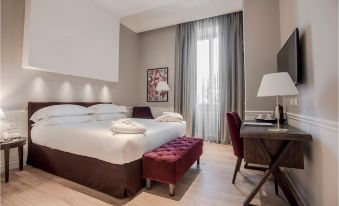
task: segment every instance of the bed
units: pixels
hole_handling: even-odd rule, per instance
[[[144,186],[144,182],[141,172],[141,159],[143,154],[179,136],[183,136],[185,133],[186,123],[171,123],[157,122],[147,119],[134,119],[147,127],[147,131],[145,135],[139,134],[121,134],[113,135],[110,129],[110,121],[99,121],[82,123],[65,125],[44,125],[33,127],[33,122],[28,120],[28,155],[27,163],[33,166],[64,178],[95,189],[115,197],[122,198],[134,195]],[[86,107],[103,102],[28,102],[28,119],[29,119],[34,112],[46,106],[61,104],[74,104]]]

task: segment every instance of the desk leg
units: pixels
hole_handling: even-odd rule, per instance
[[[19,169],[22,170],[23,170],[23,146],[19,146],[18,149],[19,163]]]
[[[4,150],[5,166],[5,182],[8,182],[9,180],[9,153],[10,149],[9,148],[5,148]]]
[[[304,205],[301,199],[298,195],[294,188],[290,182],[287,178],[283,171],[280,170],[280,168],[277,168],[277,169],[273,171],[273,174],[275,179],[278,183],[285,195],[291,206],[292,205]]]
[[[248,206],[255,196],[259,191],[263,185],[274,171],[277,170],[281,162],[286,154],[293,144],[293,142],[291,141],[289,141],[278,156],[277,157],[272,163],[270,167],[266,170],[264,175],[262,179],[258,184],[248,196],[245,201],[243,205],[246,206]],[[263,144],[262,141],[258,140],[258,146],[259,144],[261,149],[262,147],[262,151],[267,157],[268,158],[272,159],[269,154],[266,148]]]

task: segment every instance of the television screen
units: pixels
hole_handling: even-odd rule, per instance
[[[277,60],[278,72],[288,72],[290,75],[295,84],[300,84],[301,82],[301,63],[300,58],[299,37],[299,32],[297,28],[296,28],[279,52],[277,56]]]

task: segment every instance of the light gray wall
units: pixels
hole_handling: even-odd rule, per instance
[[[298,107],[289,107],[289,111],[314,117],[338,121],[338,63],[337,59],[338,55],[338,1],[332,0],[317,1],[317,0],[286,0],[280,1],[281,25],[281,46],[285,43],[289,36],[297,26],[300,31],[300,35],[302,55],[303,73],[304,83],[297,87],[300,93]]]
[[[280,0],[280,21],[281,45],[285,43],[287,39],[293,30],[298,26],[300,33],[304,75],[304,84],[297,86],[300,93],[298,100],[298,107],[292,107],[288,106],[288,111],[301,115],[302,119],[307,120],[313,124],[308,127],[304,127],[305,122],[295,125],[313,135],[313,142],[306,145],[305,166],[305,170],[290,170],[289,173],[298,190],[303,196],[308,205],[338,205],[338,114],[338,1],[334,0]],[[319,122],[326,125],[326,127],[322,127],[314,122]],[[284,102],[287,106],[289,99],[285,98]],[[333,125],[333,129],[329,129],[327,125]]]
[[[1,105],[4,110],[14,110],[25,109],[28,101],[112,101],[118,104],[133,105],[137,103],[138,93],[135,89],[139,78],[136,74],[138,70],[138,35],[121,25],[120,44],[120,83],[114,83],[90,79],[31,70],[22,69],[22,55],[25,0],[2,0],[1,3],[1,59],[2,57],[1,66]]]
[[[139,64],[139,35],[121,24],[120,29],[120,47],[119,60],[120,64],[119,77],[119,82],[112,85],[113,91],[113,96],[114,102],[121,104],[133,106],[137,104],[139,100],[138,91],[137,89],[139,85],[138,84],[139,78],[138,74]]]
[[[277,72],[277,63],[276,56],[280,48],[279,17],[279,0],[244,0],[244,45],[245,83],[245,97],[246,111],[272,111],[275,105],[274,98],[258,98],[257,94],[261,81],[263,75],[269,73]]]
[[[139,86],[137,90],[139,94],[139,98],[138,105],[146,105],[158,107],[167,107],[171,108],[174,107],[174,81],[175,59],[175,43],[176,27],[172,26],[142,33],[139,34],[140,40],[140,44],[139,51],[140,55],[139,74],[138,78],[139,80]],[[146,80],[146,73],[147,69],[154,68],[159,68],[162,67],[168,67],[168,78],[170,90],[168,96],[169,94],[169,102],[147,102],[147,97],[146,93],[147,89]]]

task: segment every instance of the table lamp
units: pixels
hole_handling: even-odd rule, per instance
[[[275,96],[276,98],[276,103],[275,112],[277,115],[277,127],[273,129],[269,129],[269,131],[274,132],[286,132],[289,130],[280,128],[280,124],[279,99],[280,96],[291,96],[298,95],[299,93],[289,74],[286,72],[282,72],[278,73],[273,73],[264,75],[261,82],[257,96],[258,97],[268,97]]]
[[[161,92],[166,91],[164,92],[168,92],[170,89],[166,81],[160,81],[157,83],[156,90],[156,91]]]

